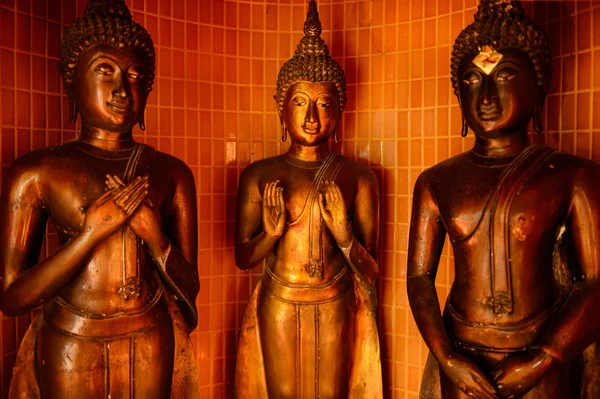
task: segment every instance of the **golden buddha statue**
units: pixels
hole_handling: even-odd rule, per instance
[[[416,323],[431,352],[422,385],[421,398],[589,398],[598,398],[598,356],[586,357],[582,352],[600,338],[600,318],[593,311],[600,298],[600,187],[597,182],[600,166],[591,161],[530,143],[526,127],[532,119],[535,130],[541,132],[541,112],[551,75],[551,57],[545,33],[527,17],[519,1],[482,0],[473,22],[456,39],[452,56],[452,82],[463,116],[463,137],[469,126],[477,138],[472,149],[425,170],[415,184],[409,247],[407,283],[409,300]],[[434,282],[446,234],[454,252],[455,278],[442,315]]]
[[[124,0],[90,0],[82,17],[75,20],[65,32],[61,45],[59,68],[68,97],[72,124],[81,115],[82,129],[76,140],[22,155],[10,166],[4,179],[0,204],[0,306],[5,315],[16,316],[41,306],[41,310],[31,324],[19,349],[10,389],[10,398],[198,398],[199,390],[193,353],[188,333],[198,324],[195,299],[198,292],[196,195],[193,174],[183,161],[134,141],[131,130],[138,122],[142,130],[145,105],[154,80],[155,56],[152,40],[144,28],[134,22]],[[58,234],[60,247],[42,262],[38,259],[48,219]]]
[[[376,255],[378,243],[379,207],[378,183],[375,174],[367,167],[330,152],[328,140],[336,134],[346,100],[344,73],[338,63],[333,60],[322,38],[316,3],[311,0],[304,28],[305,35],[292,58],[283,65],[279,73],[275,98],[281,122],[284,142],[289,135],[291,146],[285,154],[252,163],[242,172],[237,199],[235,258],[237,267],[247,271],[266,261],[264,273],[249,299],[245,312],[238,349],[235,378],[235,397],[240,399],[291,398],[382,398],[382,389],[379,344],[376,323],[376,294],[374,286],[378,270]]]

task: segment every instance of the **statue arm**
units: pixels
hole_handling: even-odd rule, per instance
[[[435,280],[446,233],[437,204],[428,181],[422,174],[415,185],[409,238],[407,284],[408,298],[414,318],[423,338],[433,354],[440,363],[452,353],[452,346],[444,326],[439,302],[435,286]]]
[[[571,238],[577,262],[576,266],[580,268],[579,273],[572,292],[555,318],[556,322],[552,325],[541,344],[541,348],[555,358],[565,362],[574,358],[592,343],[600,339],[600,317],[595,316],[600,298],[600,189],[597,183],[597,177],[600,173],[600,167],[594,164],[591,171],[582,171],[574,189],[568,221],[566,226]]]
[[[357,195],[354,204],[354,215],[352,223],[352,231],[353,235],[351,243],[349,247],[340,247],[353,271],[366,281],[371,288],[373,287],[379,271],[377,260],[377,253],[379,237],[379,223],[380,219],[379,204],[379,189],[376,175],[370,170],[368,170],[368,176],[359,180]]]
[[[38,263],[40,251],[45,232],[46,221],[48,216],[40,187],[40,172],[34,168],[23,164],[22,160],[17,160],[9,169],[4,179],[0,207],[0,273],[2,294],[0,302],[2,312],[9,316],[16,316],[27,312],[55,296],[80,268],[95,245],[95,241],[87,228],[44,260]]]
[[[240,178],[238,193],[236,200],[236,231],[235,260],[237,267],[243,270],[248,270],[253,268],[270,254],[279,237],[267,233],[262,227],[262,198],[260,194],[257,178],[252,171],[252,165],[245,169]]]
[[[198,259],[197,250],[198,246],[197,205],[195,183],[192,172],[186,165],[182,165],[174,174],[176,182],[175,193],[168,212],[163,222],[162,237],[154,243],[148,243],[149,248],[167,286],[175,295],[181,306],[182,311],[191,330],[196,327],[198,318],[195,300],[200,288],[198,274]]]

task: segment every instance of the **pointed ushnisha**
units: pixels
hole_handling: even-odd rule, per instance
[[[320,36],[322,29],[317,9],[317,5],[315,0],[311,0],[309,4],[309,9],[307,14],[307,18],[304,25],[304,32],[306,36]]]
[[[522,6],[520,1],[510,0],[482,0],[474,17],[474,21],[460,33],[455,42],[453,48],[451,66],[452,82],[455,94],[458,95],[458,87],[460,80],[458,73],[459,65],[466,56],[472,57],[478,54],[484,48],[489,48],[491,54],[506,48],[515,48],[526,53],[534,67],[537,77],[538,86],[546,87],[552,74],[551,55],[546,34],[541,28],[528,18]]]
[[[305,36],[301,39],[293,57],[282,66],[278,75],[276,93],[274,97],[280,110],[282,109],[287,90],[294,83],[299,81],[318,82],[330,82],[336,86],[339,97],[340,111],[344,108],[346,101],[346,82],[344,72],[340,65],[332,58],[324,41],[320,36],[322,29],[318,14],[316,0],[310,0],[309,7],[304,27]]]

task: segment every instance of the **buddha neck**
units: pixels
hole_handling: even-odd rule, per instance
[[[303,145],[293,142],[292,143],[287,153],[288,156],[302,161],[309,162],[321,161],[329,155],[330,152],[327,141],[317,146],[307,146]]]
[[[78,140],[86,143],[98,148],[111,151],[125,150],[133,147],[135,143],[132,136],[132,129],[125,132],[112,132],[96,128],[84,126],[81,131]]]
[[[485,138],[478,135],[476,137],[475,144],[472,150],[473,153],[482,157],[495,158],[504,158],[516,155],[530,145],[526,129],[524,129],[502,137],[492,138]]]

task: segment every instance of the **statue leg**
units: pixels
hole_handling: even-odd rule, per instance
[[[130,338],[131,342],[130,348],[133,350],[135,358],[131,359],[134,379],[133,384],[135,388],[134,394],[134,398],[170,398],[173,374],[175,342],[172,319],[167,317],[161,321],[159,325],[142,334]]]
[[[335,300],[319,304],[302,303],[296,304],[282,301],[269,294],[267,290],[262,290],[258,311],[262,346],[269,397],[278,398],[293,398],[316,397],[326,398],[345,397],[348,393],[348,385],[351,360],[353,300],[352,290]]]
[[[521,397],[523,399],[535,399],[542,398],[547,399],[580,398],[580,393],[579,378],[573,378],[578,376],[573,374],[580,370],[575,370],[574,363],[560,364],[549,371],[533,389]]]
[[[440,374],[439,366],[435,358],[429,352],[427,359],[423,376],[422,383],[420,389],[419,399],[441,399]]]
[[[42,397],[51,399],[82,398],[88,399],[112,397],[127,398],[170,398],[170,393],[173,369],[174,347],[173,327],[170,318],[166,318],[159,325],[140,334],[103,341],[88,339],[81,339],[61,332],[44,322],[38,333],[36,368]]]
[[[318,379],[317,384],[320,398],[344,398],[348,397],[350,373],[352,346],[354,322],[354,292],[351,288],[340,299],[315,306],[317,313],[315,318],[318,322],[316,334],[318,341],[316,342],[317,354]],[[315,362],[314,356],[309,361]]]
[[[106,389],[105,356],[104,342],[82,340],[66,334],[61,333],[44,322],[38,331],[36,346],[36,372],[40,388],[41,397],[52,399],[83,398],[89,399],[106,398],[108,393]]]
[[[291,399],[296,398],[297,390],[296,382],[297,378],[298,347],[300,343],[298,335],[298,305],[288,303],[278,300],[268,293],[266,289],[262,289],[258,306],[258,317],[260,325],[261,343],[263,353],[267,386],[269,397],[285,399]]]
[[[588,347],[583,354],[583,364],[582,387],[581,399],[591,399],[600,398],[600,342],[596,342]]]

